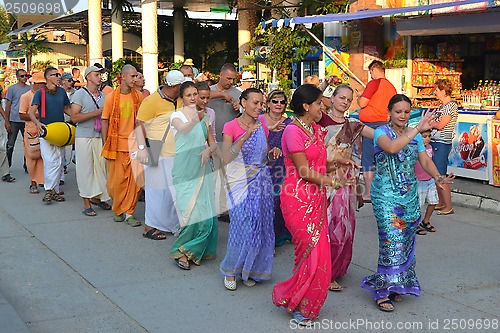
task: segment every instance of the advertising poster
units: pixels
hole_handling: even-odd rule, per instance
[[[487,145],[488,131],[487,124],[483,123],[458,122],[455,128],[455,136],[453,140],[452,147],[449,157],[449,161],[448,165],[456,168],[467,169],[471,171],[476,171],[487,172]],[[460,175],[458,171],[456,175]]]
[[[491,171],[492,171],[490,180],[490,184],[496,186],[500,186],[500,120],[491,120],[491,123],[489,137],[489,143],[491,155]]]
[[[350,56],[349,51],[349,36],[338,37],[329,36],[325,38],[325,44],[331,52],[335,55],[348,67],[349,67]],[[349,84],[349,75],[345,72],[325,53],[323,56],[323,59],[325,63],[325,77],[334,75],[342,79],[342,83]]]

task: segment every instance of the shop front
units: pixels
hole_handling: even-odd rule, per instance
[[[438,79],[448,79],[454,84],[453,98],[459,102],[459,115],[455,130],[455,137],[449,159],[448,172],[452,172],[459,176],[493,183],[494,165],[498,161],[498,150],[492,149],[493,132],[491,123],[498,123],[497,117],[500,109],[500,7],[487,7],[487,1],[482,8],[472,12],[448,13],[424,16],[400,18],[396,21],[398,34],[409,36],[409,54],[411,58],[410,67],[412,72],[410,94],[416,107],[427,109],[438,107],[441,103],[434,97],[434,85]]]

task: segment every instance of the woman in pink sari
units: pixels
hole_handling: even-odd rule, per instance
[[[373,138],[374,130],[355,119],[345,117],[345,113],[351,105],[353,98],[353,89],[348,85],[342,84],[335,88],[331,97],[331,107],[318,123],[328,131],[325,140],[328,158],[336,162],[335,170],[330,174],[336,178],[337,170],[341,168],[343,174],[358,179],[361,160],[361,137]],[[329,290],[334,291],[340,291],[344,288],[336,281],[346,274],[351,261],[356,219],[355,214],[356,202],[358,198],[357,207],[362,206],[362,190],[355,191],[355,187],[348,186],[328,193],[328,224],[332,264],[332,280]]]
[[[322,100],[322,92],[312,85],[307,84],[298,87],[292,98],[291,106],[295,114],[295,120],[285,128],[282,141],[283,153],[285,161],[286,174],[280,195],[281,205],[286,227],[290,231],[295,248],[295,263],[292,277],[284,282],[277,283],[273,290],[273,301],[275,305],[284,307],[287,311],[292,313],[296,324],[303,326],[310,326],[319,313],[326,299],[331,279],[331,265],[330,248],[328,238],[328,228],[326,198],[326,186],[340,187],[346,183],[346,179],[339,180],[333,179],[325,174],[333,167],[333,163],[327,163],[327,157],[324,139],[326,132],[321,126],[314,124],[321,119],[323,105]]]

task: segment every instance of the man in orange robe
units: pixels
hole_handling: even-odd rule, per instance
[[[104,144],[101,155],[107,159],[108,179],[106,184],[108,193],[113,200],[112,208],[115,222],[124,222],[136,228],[142,224],[133,216],[143,184],[143,173],[135,171],[130,155],[129,139],[134,131],[137,113],[143,98],[141,94],[134,89],[134,83],[138,73],[134,66],[126,64],[121,71],[122,80],[121,84],[113,93],[109,94],[106,98],[102,115],[102,136]]]

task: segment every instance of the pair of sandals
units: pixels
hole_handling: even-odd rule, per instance
[[[416,232],[417,235],[426,235],[428,231],[429,232],[436,232],[436,228],[432,225],[431,225],[429,221],[425,223],[423,222],[421,222],[418,226]]]
[[[51,201],[61,202],[65,201],[65,199],[62,195],[61,192],[56,192],[53,190],[47,190],[42,200],[44,203],[49,204],[53,202]]]

